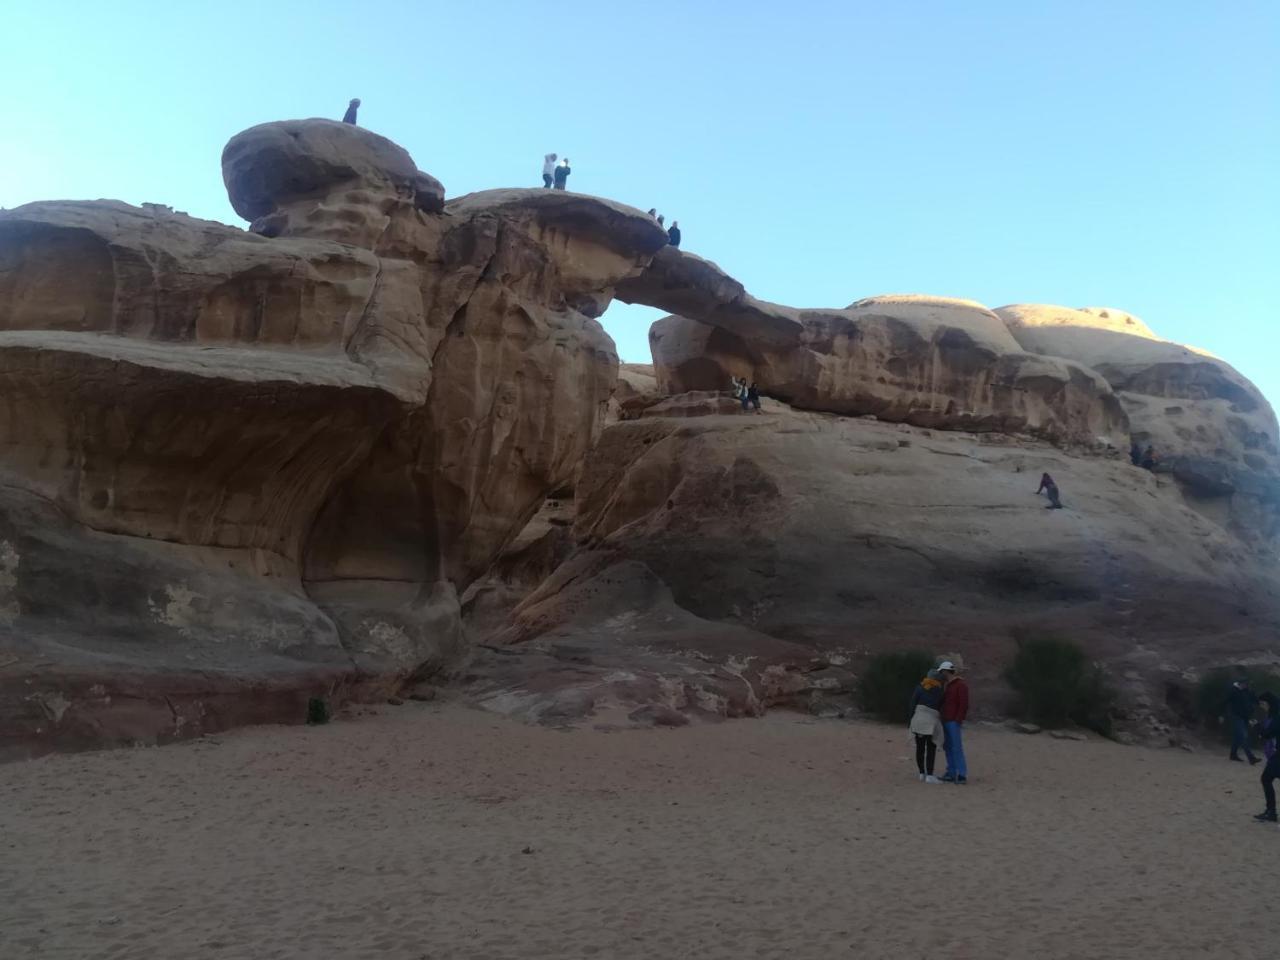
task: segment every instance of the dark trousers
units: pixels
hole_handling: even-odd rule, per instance
[[[559,190],[566,190],[566,182],[562,180],[554,181],[554,189]]]
[[[1249,731],[1248,721],[1244,717],[1232,716],[1229,718],[1232,730],[1231,757],[1236,758],[1240,749],[1243,748],[1246,757],[1252,762],[1255,756],[1251,751],[1248,743]]]
[[[1280,751],[1270,758],[1264,768],[1261,779],[1266,805],[1266,811],[1273,815],[1277,813],[1276,800],[1275,782],[1280,776]]]
[[[553,179],[552,175],[548,174],[544,174],[543,177],[544,184],[544,188],[548,188],[552,187]]]
[[[930,775],[934,775],[936,756],[936,745],[932,736],[915,734],[916,760],[919,773]]]

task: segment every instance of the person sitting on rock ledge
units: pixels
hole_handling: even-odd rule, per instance
[[[681,239],[681,233],[678,227],[678,221],[673,221],[672,225],[668,232],[669,245],[675,248],[679,248]]]
[[[554,189],[559,190],[566,190],[566,181],[571,172],[570,161],[566,156],[554,169]]]
[[[757,386],[753,381],[747,390],[746,399],[753,406],[756,413],[762,413],[760,397]],[[744,400],[744,411],[746,408],[746,403]]]
[[[542,176],[544,188],[552,188],[558,156],[556,153],[549,153],[544,156],[544,163],[542,169]]]
[[[1052,477],[1047,472],[1042,474],[1040,485],[1036,491],[1037,495],[1042,492],[1046,493],[1051,502],[1045,509],[1061,509],[1062,505],[1060,501],[1060,496],[1058,487]]]
[[[342,123],[357,125],[357,113],[358,109],[361,105],[361,100],[358,98],[353,98],[350,101],[347,109],[342,119]]]

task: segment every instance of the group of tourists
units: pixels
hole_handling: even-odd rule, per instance
[[[559,190],[567,190],[567,180],[571,172],[571,166],[569,158],[559,159],[557,153],[549,153],[544,156],[542,172],[543,187]]]
[[[923,677],[912,693],[909,704],[911,714],[909,730],[914,739],[919,781],[930,784],[951,783],[962,785],[967,784],[967,766],[963,742],[963,727],[969,707],[969,693],[966,681],[960,676],[956,663],[951,660],[943,660]],[[935,776],[936,753],[939,746],[943,748],[946,764],[945,772],[941,778]]]
[[[680,246],[681,234],[678,225],[678,221],[673,221],[671,226],[667,232],[669,245],[677,248]],[[655,208],[650,208],[647,212],[650,217],[656,220],[657,224],[661,227],[665,225],[665,220],[664,215],[660,214]]]
[[[739,378],[735,376],[732,379],[732,396],[741,403],[742,410],[746,412],[752,407],[756,413],[762,413],[760,395],[756,383],[752,382],[748,385],[747,377]]]
[[[1261,778],[1265,804],[1265,810],[1254,818],[1260,822],[1278,822],[1275,782],[1280,778],[1280,752],[1277,748],[1280,740],[1280,697],[1269,691],[1255,695],[1246,676],[1242,675],[1232,683],[1225,698],[1223,715],[1218,720],[1229,723],[1231,735],[1230,760],[1236,762],[1265,763]],[[1250,745],[1251,734],[1256,733],[1262,747],[1263,757],[1257,757],[1252,751]]]

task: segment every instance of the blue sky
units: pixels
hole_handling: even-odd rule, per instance
[[[104,197],[167,203],[196,215],[238,223],[221,186],[218,155],[231,134],[263,120],[341,114],[349,97],[362,97],[361,123],[403,144],[454,195],[490,187],[538,183],[541,154],[555,149],[575,161],[571,186],[679,218],[686,248],[719,262],[758,296],[799,306],[838,306],[884,291],[971,297],[992,306],[1019,301],[1114,306],[1140,315],[1164,337],[1199,345],[1224,357],[1280,401],[1280,353],[1275,332],[1280,291],[1280,2],[1086,1],[898,2],[735,1],[379,3],[274,2],[164,3],[6,0],[0,78],[8,94],[0,137],[0,207],[39,199]],[[656,312],[615,305],[604,318],[625,360],[647,360],[647,329]]]

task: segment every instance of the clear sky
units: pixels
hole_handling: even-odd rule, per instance
[[[0,207],[41,199],[104,197],[167,203],[196,215],[239,224],[220,184],[219,152],[231,134],[261,121],[321,115],[339,118],[350,96],[362,97],[361,123],[401,143],[455,195],[488,187],[539,184],[541,156],[554,150],[573,159],[571,187],[660,211],[681,222],[685,248],[715,260],[761,297],[798,306],[839,306],[879,292],[918,292],[973,298],[993,307],[1014,301],[1113,306],[1135,313],[1165,337],[1204,347],[1228,360],[1280,402],[1280,3],[1275,0],[990,0],[901,2],[712,0],[332,3],[322,0],[114,2],[3,0],[0,76],[7,94],[0,140]],[[648,309],[614,305],[604,319],[625,360],[647,361]]]

